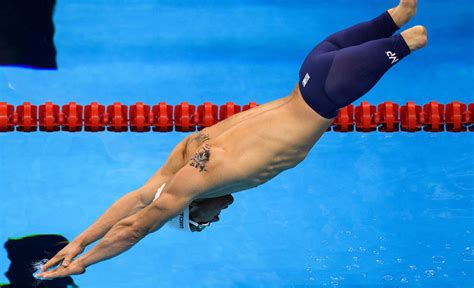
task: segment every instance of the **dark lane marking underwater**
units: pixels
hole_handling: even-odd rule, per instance
[[[0,2],[0,66],[13,66],[43,69],[57,69],[56,54],[56,50],[53,38],[54,38],[55,29],[53,20],[53,16],[56,0],[4,0]]]
[[[7,288],[13,288],[17,287],[26,288],[32,287],[39,288],[75,288],[80,287],[76,285],[71,277],[67,277],[53,280],[38,280],[33,277],[35,270],[35,264],[44,259],[49,259],[66,246],[69,242],[66,238],[60,235],[34,235],[21,238],[11,238],[4,245],[7,251],[7,255],[11,262],[8,270],[5,274],[11,284],[0,284],[0,287]]]

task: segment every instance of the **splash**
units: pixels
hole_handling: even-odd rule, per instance
[[[46,279],[36,276],[41,273],[43,267],[48,261],[48,259],[41,259],[43,260],[36,261],[32,263],[33,277],[38,280],[44,280]]]

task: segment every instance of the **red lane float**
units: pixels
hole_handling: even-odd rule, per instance
[[[61,129],[62,131],[73,132],[78,132],[82,131],[83,121],[83,105],[78,105],[74,102],[70,102],[69,104],[61,106],[63,107],[59,116],[59,122],[62,124]]]
[[[385,102],[378,105],[378,123],[380,124],[379,131],[386,132],[392,132],[399,131],[400,122],[399,119],[399,105],[391,102]]]
[[[466,122],[468,122],[469,129],[472,133],[474,130],[474,103],[470,103],[468,107],[467,118],[470,119]]]
[[[400,114],[401,130],[403,131],[412,132],[421,131],[424,121],[424,117],[421,106],[417,105],[413,102],[406,102],[408,103],[400,108]]]
[[[437,132],[444,131],[445,120],[444,117],[445,116],[444,111],[444,104],[439,104],[435,101],[431,101],[430,103],[424,105],[422,114],[424,118],[423,120],[424,124],[424,131]]]
[[[164,102],[160,102],[159,105],[157,105],[153,106],[152,111],[153,117],[150,121],[153,126],[153,131],[158,132],[168,132],[173,131],[174,124],[173,123],[173,107],[172,105],[168,105]]]
[[[10,105],[5,102],[0,102],[0,132],[9,132],[14,131],[15,123],[14,114],[14,106]]]
[[[26,102],[21,105],[17,106],[16,111],[17,118],[15,122],[17,131],[26,132],[32,132],[37,131],[38,119],[37,106],[32,105],[28,102]]]
[[[229,102],[220,106],[207,102],[197,106],[184,102],[174,107],[164,102],[151,106],[138,101],[129,107],[118,102],[105,106],[96,102],[84,106],[71,102],[61,107],[51,102],[46,102],[38,107],[27,102],[16,107],[5,102],[0,102],[0,132],[9,132],[14,131],[31,132],[37,131],[52,132],[60,131],[77,132],[84,130],[88,132],[98,132],[102,131],[125,132],[129,130],[133,132],[169,132],[174,130],[182,132],[191,132],[209,127],[236,114],[260,106],[255,102],[251,102],[242,106]],[[341,109],[327,130],[332,130],[336,132],[348,132],[352,131],[369,132],[377,131],[386,132],[406,131],[411,132],[421,131],[438,132],[444,131],[455,132],[474,131],[474,103],[466,104],[456,101],[444,105],[434,101],[424,105],[418,105],[413,102],[408,102],[402,106],[388,101],[376,106],[365,101],[355,107],[350,105]]]
[[[86,105],[84,111],[84,125],[85,131],[90,132],[99,132],[105,130],[106,122],[109,122],[105,112],[105,106],[101,105],[96,102],[92,102],[90,105]]]
[[[354,130],[354,106],[351,104],[341,109],[340,110],[338,114],[334,120],[332,124],[333,126],[333,130],[337,132],[350,132]]]
[[[244,105],[242,111],[245,111],[256,107],[259,106],[256,102],[251,102],[248,104]]]
[[[39,125],[40,131],[51,132],[55,132],[60,130],[59,114],[60,108],[59,110],[59,105],[56,105],[51,102],[46,102],[46,103],[39,106]]]
[[[175,107],[174,111],[175,127],[176,131],[183,132],[194,132],[196,129],[196,125],[194,121],[195,107],[194,105],[191,105],[186,102],[182,102],[182,103],[176,106]]]
[[[136,104],[130,106],[129,114],[130,128],[131,132],[146,132],[150,131],[151,127],[151,123],[154,117],[149,105],[146,105],[141,102],[137,102]]]
[[[203,105],[199,105],[196,113],[194,116],[195,121],[194,121],[197,125],[199,131],[207,127],[209,127],[219,122],[218,113],[218,106],[213,104],[209,102],[205,102]]]
[[[220,121],[221,121],[233,115],[241,112],[241,106],[237,105],[232,102],[227,102],[226,104],[221,106],[220,108],[219,117]]]
[[[466,131],[466,126],[469,122],[469,116],[466,109],[466,104],[461,103],[457,101],[454,101],[446,105],[445,118],[446,130],[450,132],[459,132]]]
[[[128,107],[118,102],[117,102],[112,105],[107,106],[107,114],[108,118],[107,125],[107,129],[108,131],[119,132],[124,132],[128,131]]]
[[[363,132],[369,132],[376,131],[378,124],[378,118],[380,118],[376,116],[376,109],[375,105],[371,105],[365,101],[355,108],[355,116],[356,130]]]

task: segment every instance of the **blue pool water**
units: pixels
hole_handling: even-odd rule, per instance
[[[303,163],[258,188],[235,195],[235,203],[221,214],[221,221],[203,233],[183,234],[166,228],[148,237],[130,251],[117,258],[91,267],[86,274],[73,278],[80,287],[367,287],[474,287],[474,133],[397,133],[393,134],[327,133]],[[397,1],[267,1],[263,0],[219,1],[77,1],[59,1],[55,16],[59,71],[37,71],[8,68],[0,68],[0,99],[16,105],[26,101],[38,104],[50,101],[61,104],[73,101],[85,104],[95,101],[108,104],[118,101],[130,105],[138,101],[153,104],[163,100],[174,105],[184,100],[197,105],[207,100],[220,105],[230,100],[243,105],[251,101],[262,103],[287,95],[296,82],[299,66],[310,49],[330,33],[374,16],[394,5]],[[0,241],[32,234],[61,234],[71,240],[89,225],[118,197],[140,186],[164,161],[175,144],[187,135],[183,133],[98,133],[37,133],[25,134],[14,132],[0,136]],[[445,103],[455,100],[473,102],[473,3],[469,0],[447,1],[421,1],[419,14],[411,23],[427,25],[430,37],[429,46],[420,52],[415,53],[394,68],[364,99],[374,103],[391,100],[402,104],[411,99],[420,104],[435,100]],[[6,250],[0,251],[0,273],[8,269]],[[0,284],[8,279],[0,274]]]

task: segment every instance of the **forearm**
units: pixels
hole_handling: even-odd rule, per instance
[[[172,205],[167,206],[151,205],[139,212],[127,218],[122,220],[114,226],[96,246],[78,259],[84,268],[94,264],[114,257],[128,250],[148,234],[154,232],[160,228],[171,218],[177,215],[188,203],[176,200]],[[163,198],[169,197],[167,194]]]
[[[140,211],[122,220],[113,226],[97,245],[89,251],[66,267],[61,266],[53,271],[44,272],[37,276],[44,278],[54,278],[83,273],[85,268],[91,265],[118,255],[129,249],[148,234],[153,232],[160,228],[170,219],[179,213],[195,199],[204,192],[209,190],[208,179],[201,174],[196,174],[195,168],[186,166],[182,168],[168,184],[158,199]]]
[[[84,246],[88,245],[103,237],[113,226],[121,220],[134,214],[143,209],[145,205],[141,199],[139,190],[132,192],[125,195],[118,200],[109,208],[88,228],[73,240]]]
[[[96,263],[109,259],[118,255],[128,250],[143,238],[146,235],[136,230],[131,226],[115,225],[101,240],[97,245],[78,259],[83,266],[85,268]]]

